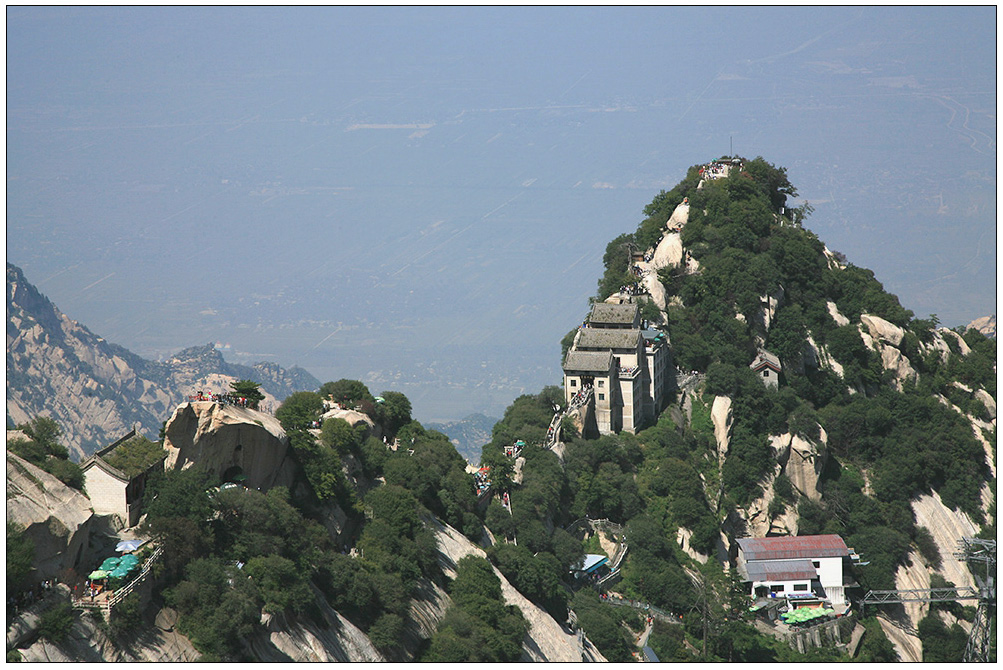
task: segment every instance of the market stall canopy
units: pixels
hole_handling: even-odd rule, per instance
[[[116,552],[130,552],[134,551],[144,544],[147,540],[137,539],[127,540],[119,542],[116,546]]]
[[[122,567],[131,568],[135,566],[139,563],[139,559],[135,556],[130,554],[123,557],[118,566],[118,567]]]
[[[136,566],[119,566],[109,573],[108,576],[114,578],[119,578],[127,576]]]
[[[120,564],[121,558],[119,557],[109,557],[103,561],[99,569],[106,571],[110,571],[114,569]]]

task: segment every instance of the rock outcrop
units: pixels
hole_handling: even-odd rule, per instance
[[[251,657],[262,662],[377,662],[386,660],[361,630],[330,607],[321,594],[315,591],[315,599],[324,622],[319,624],[308,617],[296,616],[284,613],[272,614],[263,613],[261,619],[262,627],[247,643]]]
[[[831,301],[827,301],[827,308],[830,315],[837,326],[844,326],[850,323],[848,319],[840,313],[835,303]]]
[[[683,247],[679,233],[670,232],[664,235],[658,244],[653,254],[650,264],[652,269],[656,271],[668,267],[677,267],[682,263],[684,255]]]
[[[288,453],[288,440],[278,420],[269,414],[249,409],[208,402],[186,402],[177,407],[166,427],[164,447],[168,452],[164,469],[186,469],[195,465],[211,472],[219,479],[241,473],[247,477],[245,485],[251,488],[266,490],[275,486],[292,486],[295,465]]]
[[[19,268],[7,264],[7,415],[17,424],[39,415],[51,416],[63,430],[62,441],[78,460],[106,445],[139,424],[141,433],[155,435],[178,402],[199,389],[228,390],[230,382],[250,378],[260,383],[266,396],[263,406],[276,404],[293,391],[318,389],[320,382],[300,368],[285,370],[273,363],[260,363],[250,366],[228,364],[211,344],[187,349],[162,363],[146,360],[121,347],[106,341],[62,313],[26,279]]]
[[[861,314],[860,321],[867,329],[872,338],[889,343],[895,347],[900,345],[904,336],[905,332],[902,328],[893,324],[878,316],[866,314]]]
[[[777,461],[782,465],[782,471],[801,494],[815,501],[821,500],[821,492],[818,487],[819,479],[824,468],[828,454],[826,449],[827,435],[819,426],[820,437],[817,443],[789,433],[783,435],[770,437]]]
[[[493,568],[501,582],[502,592],[506,604],[518,607],[531,626],[523,642],[523,660],[537,662],[560,662],[605,661],[605,659],[585,637],[583,647],[579,646],[577,635],[555,620],[546,612],[517,591],[497,569]],[[456,578],[456,563],[463,557],[472,554],[485,558],[485,552],[452,527],[433,521],[432,528],[436,538],[440,555],[440,565],[447,576]]]
[[[200,655],[187,638],[174,630],[172,625],[161,624],[162,618],[158,616],[155,624],[148,621],[140,630],[124,634],[114,642],[107,636],[105,627],[99,624],[97,615],[77,613],[73,623],[63,640],[57,643],[39,637],[27,647],[19,650],[25,662],[107,662],[111,663],[140,662],[189,662],[198,660]]]
[[[880,349],[883,368],[894,373],[895,377],[894,382],[897,389],[901,391],[903,387],[903,383],[908,380],[914,380],[918,378],[918,372],[911,365],[911,361],[896,348],[892,346],[881,344]]]
[[[56,578],[67,568],[77,568],[90,558],[88,554],[89,538],[94,515],[89,499],[78,491],[67,486],[55,477],[7,451],[6,510],[7,521],[19,524],[34,544],[35,557],[33,563],[35,570],[31,578],[35,582]]]
[[[937,330],[945,340],[950,339],[952,340],[962,356],[966,356],[972,351],[961,335],[949,329],[942,328]]]
[[[364,413],[353,410],[338,408],[333,408],[325,411],[321,417],[321,421],[335,418],[344,420],[352,426],[353,428],[361,423],[366,425],[372,434],[376,429],[376,425],[372,419]]]
[[[987,337],[994,338],[996,337],[996,319],[995,315],[991,315],[978,318],[974,320],[967,325],[966,330],[973,328],[977,330]]]
[[[717,446],[719,465],[723,465],[727,455],[730,439],[733,420],[732,409],[732,398],[725,396],[716,396],[713,402],[711,410],[711,418],[714,428],[714,432]]]

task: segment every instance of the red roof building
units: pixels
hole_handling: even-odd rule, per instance
[[[814,592],[829,599],[835,605],[845,604],[844,583],[844,562],[852,557],[852,552],[839,535],[814,535],[738,539],[738,570],[744,580],[751,583],[751,596],[756,597],[780,597]]]

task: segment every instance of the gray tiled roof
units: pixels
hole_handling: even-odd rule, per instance
[[[817,571],[809,559],[773,561],[758,562],[754,561],[746,563],[745,569],[748,580],[760,582],[769,581],[787,581],[803,579],[814,579],[818,577]]]
[[[604,352],[586,352],[571,350],[568,354],[563,367],[565,371],[598,372],[608,373],[612,364],[612,353],[608,351]]]
[[[624,304],[594,303],[589,321],[595,323],[603,323],[629,325],[634,324],[638,314],[639,308],[637,304],[630,303]]]
[[[636,349],[641,336],[639,329],[617,329],[595,328],[590,327],[581,329],[576,345],[577,349]]]

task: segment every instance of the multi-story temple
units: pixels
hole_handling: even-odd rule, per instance
[[[569,404],[582,394],[592,393],[588,405],[594,413],[595,425],[600,435],[624,431],[635,433],[645,421],[654,421],[664,406],[668,381],[669,355],[667,336],[662,331],[642,329],[638,305],[634,303],[617,304],[597,303],[593,307],[590,317],[578,331],[564,363],[564,383],[566,400]]]

